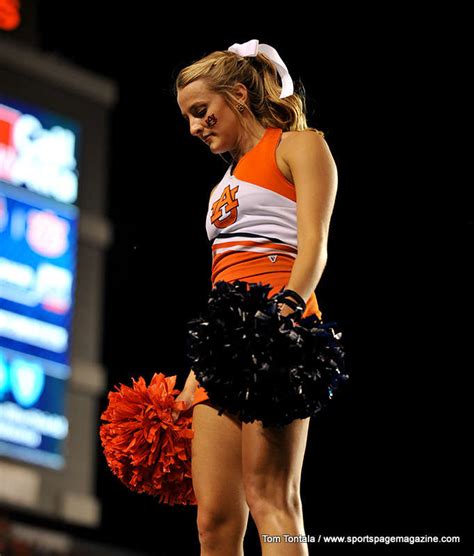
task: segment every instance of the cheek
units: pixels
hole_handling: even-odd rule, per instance
[[[218,122],[217,118],[213,112],[206,120],[206,125],[211,128],[212,127],[214,127],[217,123]]]

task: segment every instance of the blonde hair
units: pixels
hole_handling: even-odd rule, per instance
[[[275,127],[280,128],[284,131],[292,131],[313,130],[324,137],[324,132],[308,126],[306,116],[306,102],[304,88],[301,81],[297,83],[301,90],[281,100],[281,86],[278,80],[279,76],[273,62],[265,55],[259,52],[256,57],[242,57],[234,52],[226,51],[214,51],[180,70],[176,78],[174,88],[174,94],[197,79],[203,79],[210,91],[222,95],[229,106],[236,114],[243,128],[247,130],[246,121],[236,107],[239,101],[233,94],[234,87],[238,83],[242,83],[248,89],[248,108],[252,116],[264,127]]]

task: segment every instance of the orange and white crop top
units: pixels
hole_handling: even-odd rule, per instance
[[[267,128],[259,142],[240,159],[233,173],[230,165],[223,178],[211,194],[206,220],[206,231],[212,250],[212,283],[220,279],[237,278],[241,279],[270,272],[277,256],[290,270],[297,253],[297,237],[296,192],[294,184],[288,181],[279,168],[276,161],[276,150],[281,138],[282,128]],[[228,272],[232,268],[231,276]]]

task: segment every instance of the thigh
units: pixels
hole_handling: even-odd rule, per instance
[[[207,403],[199,403],[194,407],[192,423],[194,434],[192,441],[192,475],[193,487],[198,504],[198,511],[207,510],[207,513],[218,514],[233,514],[240,513],[243,518],[248,518],[248,507],[246,503],[242,477],[241,423],[237,419],[226,414],[219,415],[216,409]]]
[[[242,453],[243,475],[247,499],[249,503],[267,494],[274,496],[276,491],[280,492],[282,496],[299,496],[299,491],[302,469],[308,434],[310,417],[303,419],[296,419],[281,429],[271,427],[263,428],[261,422],[246,423],[242,424]]]

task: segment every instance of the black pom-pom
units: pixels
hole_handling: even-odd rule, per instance
[[[225,411],[234,414],[243,422],[248,423],[259,419],[264,427],[282,427],[297,418],[301,419],[317,414],[331,399],[338,386],[349,378],[344,371],[344,350],[340,340],[342,333],[336,331],[336,323],[324,323],[315,314],[302,318],[302,312],[298,311],[283,317],[278,310],[278,294],[268,298],[272,285],[237,280],[231,283],[218,280],[210,293],[207,308],[201,316],[188,322],[187,357],[199,383],[207,392],[210,400],[221,415]]]

